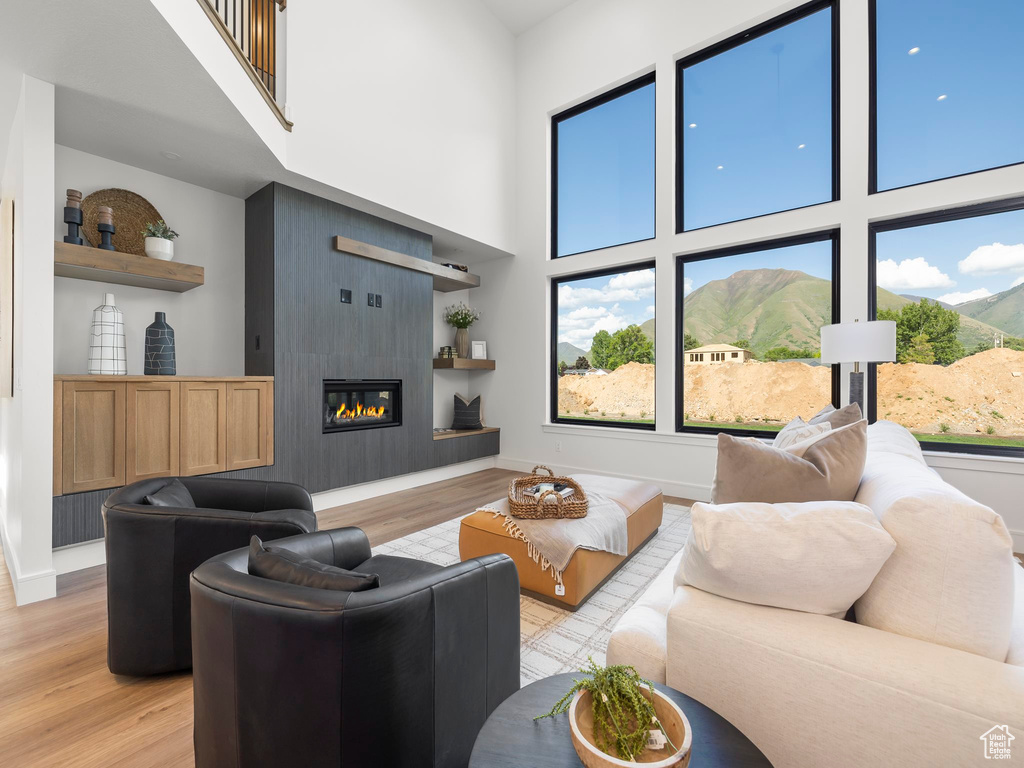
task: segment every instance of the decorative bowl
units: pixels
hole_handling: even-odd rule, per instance
[[[572,740],[576,753],[586,768],[628,768],[642,763],[650,768],[685,768],[689,765],[692,736],[690,725],[684,713],[672,700],[655,689],[653,702],[657,716],[674,744],[678,745],[677,751],[673,753],[668,745],[658,750],[645,749],[633,763],[605,753],[593,743],[593,713],[591,692],[584,690],[574,696],[568,711]],[[643,685],[644,694],[650,700],[650,690]]]
[[[145,237],[145,252],[148,257],[160,260],[169,261],[173,259],[174,255],[174,244],[172,240],[158,237]]]

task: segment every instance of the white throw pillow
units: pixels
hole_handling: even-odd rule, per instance
[[[864,593],[896,545],[869,508],[854,502],[818,501],[768,504],[743,502],[723,505],[693,504],[692,525],[676,575],[676,585],[689,585],[714,594],[744,602],[828,615],[843,613]]]
[[[857,623],[984,656],[1001,662],[1006,659],[1012,634],[1015,562],[1012,555],[1012,540],[1001,516],[948,484],[926,465],[900,452],[870,450],[856,500],[871,507],[883,527],[899,545],[856,606]]]
[[[801,418],[797,417],[778,433],[772,443],[773,448],[786,449],[795,444],[804,442],[813,438],[821,437],[832,429],[831,425],[828,421],[812,425],[804,422]]]

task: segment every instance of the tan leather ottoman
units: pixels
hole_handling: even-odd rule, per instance
[[[527,554],[527,543],[511,536],[503,527],[505,516],[479,510],[461,521],[459,542],[460,556],[463,561],[486,554],[505,553],[516,562],[522,592],[543,601],[574,611],[643,545],[657,532],[663,516],[663,496],[660,489],[650,484],[596,475],[573,475],[585,490],[600,493],[617,502],[627,511],[628,555],[620,556],[608,552],[579,549],[574,553],[563,573],[564,595],[555,595],[556,582],[549,571],[545,571]]]

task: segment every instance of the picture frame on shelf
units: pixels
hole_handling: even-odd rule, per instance
[[[486,341],[471,341],[471,359],[479,359],[483,360],[488,359],[487,356]]]

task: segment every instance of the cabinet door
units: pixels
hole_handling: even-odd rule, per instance
[[[226,383],[204,382],[187,382],[180,384],[180,475],[195,475],[226,471]]]
[[[62,428],[63,462],[63,493],[67,494],[122,486],[125,481],[125,410],[126,383],[64,382],[63,389]]]
[[[227,469],[234,470],[262,466],[268,464],[268,432],[269,394],[266,382],[228,382],[227,387],[227,446],[228,456]]]
[[[131,483],[141,479],[175,476],[179,474],[179,454],[180,450],[179,431],[179,384],[175,382],[158,382],[154,383],[127,383],[126,444],[126,482]]]

